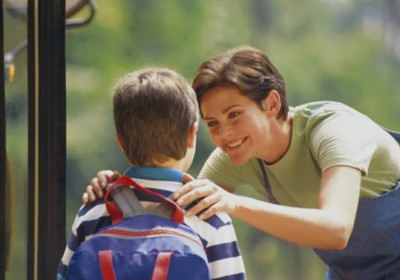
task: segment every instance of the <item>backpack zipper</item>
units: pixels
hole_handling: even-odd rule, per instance
[[[181,238],[186,239],[194,243],[204,250],[205,250],[202,244],[196,239],[191,237],[184,233],[180,232],[176,230],[162,228],[158,228],[150,230],[144,231],[133,231],[122,228],[111,228],[113,229],[108,229],[98,233],[100,235],[104,235],[118,237],[125,237],[138,238],[142,237],[151,238],[166,236],[180,237]]]

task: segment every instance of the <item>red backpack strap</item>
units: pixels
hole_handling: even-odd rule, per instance
[[[104,200],[106,207],[107,210],[110,215],[112,222],[112,224],[114,224],[123,220],[123,214],[117,206],[111,201],[108,198],[112,190],[111,188],[110,190],[106,192],[104,196]]]
[[[113,251],[111,250],[102,250],[104,251],[99,251],[98,255],[99,257],[99,262],[101,273],[103,277],[103,280],[117,280],[114,269],[112,261]]]
[[[169,266],[172,255],[172,252],[160,252],[157,257],[156,262],[151,280],[166,280],[168,276]]]

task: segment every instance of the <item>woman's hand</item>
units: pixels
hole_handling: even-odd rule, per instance
[[[196,201],[197,203],[187,211],[186,215],[190,217],[201,212],[200,219],[205,220],[219,212],[226,212],[230,214],[235,210],[236,204],[236,196],[230,193],[207,179],[200,179],[189,181],[184,179],[185,185],[174,194],[174,198],[181,207]]]
[[[87,203],[96,201],[98,198],[102,198],[104,194],[103,190],[108,183],[111,183],[116,181],[121,175],[118,171],[107,170],[103,170],[98,172],[96,177],[92,178],[89,185],[86,187],[86,191],[82,196],[82,200],[83,204],[87,204]]]

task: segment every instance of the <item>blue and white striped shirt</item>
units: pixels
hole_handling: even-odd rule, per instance
[[[206,251],[211,273],[212,279],[225,280],[238,280],[246,279],[244,266],[233,225],[230,217],[225,213],[219,213],[203,222],[196,216],[185,218],[184,222],[194,230],[199,236]],[[71,233],[65,251],[58,269],[57,279],[61,280],[65,279],[70,261],[74,252],[84,241],[88,239],[102,228],[111,224],[111,219],[102,200],[98,200],[97,202],[81,207],[74,221]],[[163,168],[143,167],[131,167],[124,174],[131,177],[139,184],[165,196],[168,196],[179,189],[182,185],[182,172],[170,169]],[[148,209],[155,208],[159,203],[155,201],[155,198],[142,193],[136,193],[144,208]]]

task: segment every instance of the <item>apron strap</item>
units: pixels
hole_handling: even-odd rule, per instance
[[[392,130],[384,129],[397,141],[400,145],[400,133],[395,131],[390,131]]]
[[[270,203],[271,202],[279,205],[279,203],[275,198],[272,192],[272,190],[268,177],[266,170],[262,161],[263,160],[258,159],[259,164],[262,171],[264,183],[264,186],[269,196]]]

